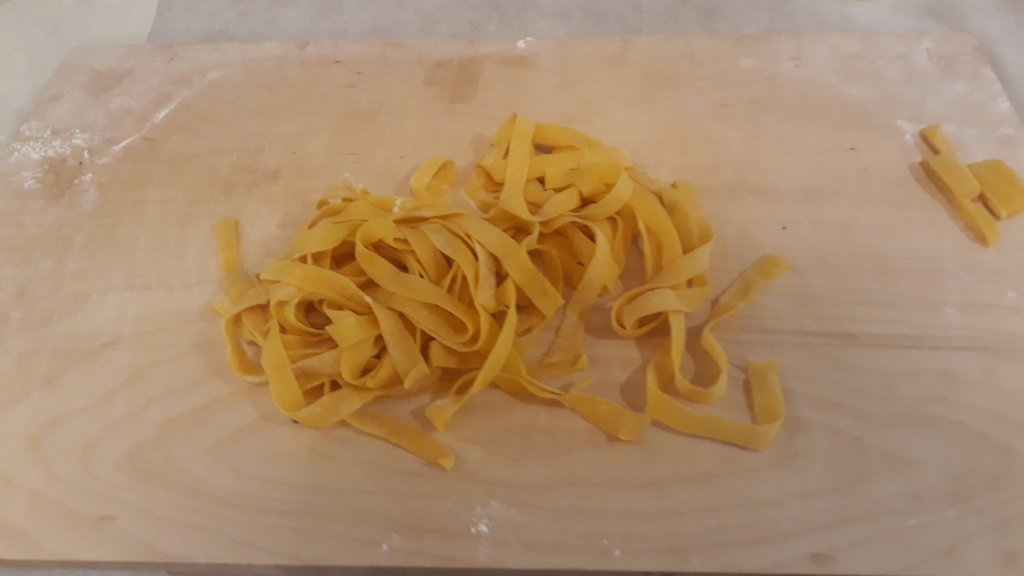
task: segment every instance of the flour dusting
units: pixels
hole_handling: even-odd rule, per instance
[[[90,173],[85,173],[77,178],[74,182],[73,187],[81,188],[82,194],[82,202],[84,207],[88,210],[94,209],[99,200],[99,193],[93,182],[93,175]]]
[[[35,171],[22,171],[20,174],[23,179],[23,186],[25,190],[30,189],[41,188],[42,184],[39,180],[43,175],[42,171],[37,170]]]
[[[999,98],[992,102],[991,106],[993,110],[998,111],[1006,111],[1012,109],[1012,104],[1004,93]]]
[[[181,102],[224,73],[220,71],[213,71],[199,79],[194,85],[187,89],[155,113],[139,132],[124,139],[110,148],[107,153],[97,160],[98,163],[106,163],[121,153],[121,151],[164,120],[167,115],[176,108]]]
[[[475,519],[476,524],[470,527],[470,532],[474,534],[490,534],[490,524],[488,519],[484,518],[482,519]]]
[[[37,160],[53,158],[64,158],[72,156],[98,141],[97,137],[76,129],[58,131],[49,126],[45,126],[35,121],[24,124],[19,131],[26,139],[12,143],[10,147],[9,161],[30,160]]]
[[[923,127],[901,119],[894,121],[898,127],[903,131],[904,140],[911,143],[914,141],[914,137],[920,130]]]
[[[520,39],[516,43],[516,47],[519,49],[526,49],[529,45],[535,41],[535,38],[531,36],[527,36]]]
[[[492,499],[484,506],[479,506],[475,507],[472,523],[469,528],[471,533],[485,535],[490,534],[494,528],[492,518],[497,517],[511,518],[519,515],[515,509],[505,505],[496,500]]]
[[[400,535],[396,534],[391,534],[393,535],[387,540],[389,541],[380,543],[379,547],[381,551],[386,552],[390,551],[393,547],[397,547],[401,543],[402,539]]]
[[[1006,293],[1006,297],[1011,300],[1015,300],[1018,296],[1016,292],[1012,290],[1008,290]]]

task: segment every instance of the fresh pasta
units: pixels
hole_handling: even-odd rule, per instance
[[[292,244],[287,258],[269,260],[255,277],[242,271],[236,221],[223,220],[216,226],[224,295],[213,307],[221,315],[228,365],[245,381],[267,384],[275,406],[290,419],[313,428],[345,424],[396,445],[447,470],[454,466],[455,455],[428,430],[372,410],[374,404],[406,396],[436,397],[425,408],[425,416],[436,430],[445,430],[475,395],[490,387],[564,407],[611,436],[628,441],[638,440],[652,419],[680,432],[761,450],[779,429],[785,413],[776,362],[749,363],[752,422],[739,422],[701,411],[696,405],[712,402],[726,392],[729,365],[724,349],[712,333],[715,326],[743,308],[756,292],[786,269],[785,259],[764,255],[717,299],[700,333],[699,344],[713,364],[713,381],[696,383],[682,375],[688,317],[707,303],[713,233],[688,182],[661,183],[631,163],[625,155],[574,129],[513,115],[500,127],[463,189],[476,210],[461,208],[451,197],[457,167],[445,158],[430,158],[410,177],[410,197],[381,197],[349,184],[334,190],[318,202],[313,218]],[[669,334],[646,368],[646,409],[641,413],[610,399],[586,392],[588,359],[585,346],[587,319],[609,302],[613,330],[623,338],[640,338],[662,324]],[[639,246],[643,278],[634,286],[622,286],[626,264]]]
[[[920,135],[926,148],[920,165],[928,178],[942,193],[977,241],[987,247],[993,246],[998,239],[998,220],[1004,220],[1024,212],[1024,184],[1011,167],[1001,160],[986,160],[965,165],[939,125],[930,125],[921,130]]]

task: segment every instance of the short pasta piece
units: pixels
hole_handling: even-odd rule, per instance
[[[1003,220],[1024,212],[1024,185],[1016,173],[1003,160],[988,160],[965,165],[940,126],[932,125],[921,130],[920,135],[927,149],[920,165],[929,179],[945,196],[974,237],[982,244],[988,247],[994,246],[998,238],[998,220]]]

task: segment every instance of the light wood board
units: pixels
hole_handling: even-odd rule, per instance
[[[986,250],[970,240],[917,171],[913,130],[927,123],[943,123],[967,160],[1000,157],[1024,169],[1024,131],[977,43],[969,37],[831,35],[350,43],[85,48],[69,55],[0,164],[0,560],[28,562],[561,568],[887,574],[1010,574],[1024,569],[1024,220],[1006,222],[999,246]],[[473,401],[443,436],[459,455],[455,471],[447,474],[348,428],[318,431],[296,427],[275,412],[266,389],[243,384],[228,371],[210,302],[218,293],[212,223],[223,216],[240,218],[245,261],[252,267],[283,252],[325,187],[349,176],[384,194],[401,189],[418,160],[440,153],[465,164],[484,151],[489,134],[513,110],[544,120],[573,125],[623,149],[657,176],[695,181],[718,236],[711,278],[719,288],[764,251],[785,255],[794,268],[720,333],[738,367],[747,356],[780,359],[790,417],[770,450],[755,453],[654,429],[638,444],[613,443],[568,411],[520,403],[493,391]],[[642,373],[639,346],[598,333],[591,343],[599,389],[635,403]],[[734,397],[715,408],[742,416],[741,370],[733,370]]]

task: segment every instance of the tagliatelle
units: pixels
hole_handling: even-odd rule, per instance
[[[686,350],[687,317],[707,303],[713,235],[691,185],[681,181],[666,186],[633,165],[625,155],[578,131],[513,115],[499,129],[464,189],[483,216],[459,208],[448,199],[457,172],[454,163],[444,158],[427,159],[410,179],[411,197],[378,197],[350,184],[334,190],[317,204],[316,214],[291,245],[290,258],[269,260],[257,276],[249,278],[242,269],[235,222],[219,222],[216,233],[226,295],[213,306],[224,317],[222,330],[230,367],[248,382],[266,382],[277,409],[297,423],[320,428],[343,423],[396,445],[449,470],[455,455],[432,434],[412,424],[366,409],[392,398],[434,395],[424,413],[435,429],[444,430],[475,395],[492,386],[514,396],[531,396],[567,408],[612,437],[630,441],[639,439],[653,419],[684,433],[760,450],[774,436],[785,415],[775,363],[750,363],[752,424],[698,411],[686,402],[709,403],[726,392],[729,363],[711,329],[742,308],[763,285],[784,271],[787,263],[777,256],[765,256],[744,273],[715,303],[696,343],[705,351],[713,374],[710,382],[692,382],[680,373]],[[647,408],[640,413],[605,397],[582,392],[590,380],[576,375],[591,365],[585,347],[587,321],[601,303],[611,303],[611,325],[622,338],[639,338],[664,324],[669,336],[647,366]],[[642,256],[642,277],[636,281],[623,274],[635,244]],[[550,383],[551,378],[575,377],[568,389]]]

